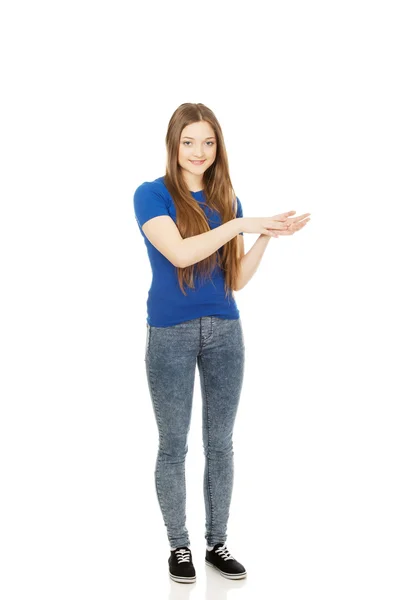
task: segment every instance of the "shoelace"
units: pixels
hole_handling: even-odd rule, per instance
[[[175,551],[175,555],[176,553],[178,563],[185,562],[190,562],[190,551],[185,549],[178,549]]]
[[[225,544],[215,550],[215,552],[221,556],[224,560],[230,560],[228,559],[235,560],[228,550]]]

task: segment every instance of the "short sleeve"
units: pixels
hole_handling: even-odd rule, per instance
[[[149,182],[145,182],[139,186],[134,193],[133,201],[135,217],[139,226],[142,227],[145,222],[157,216],[165,215],[170,216],[168,209],[168,202],[161,192],[153,188]]]
[[[243,217],[243,213],[242,206],[240,199],[237,197],[236,196],[237,202],[237,207],[236,218],[241,218]],[[240,232],[240,235],[244,235],[243,232]]]

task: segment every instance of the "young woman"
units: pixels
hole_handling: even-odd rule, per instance
[[[254,274],[271,237],[290,235],[304,227],[310,213],[294,218],[292,211],[271,217],[243,217],[241,202],[234,192],[229,173],[227,154],[220,125],[212,111],[203,104],[184,103],[171,116],[166,136],[167,162],[165,176],[141,184],[134,193],[135,216],[146,245],[153,275],[147,301],[147,332],[145,360],[149,390],[159,433],[159,444],[155,470],[155,483],[157,496],[170,544],[169,573],[173,580],[186,583],[196,579],[186,522],[185,458],[188,450],[187,439],[190,426],[196,365],[199,370],[202,399],[202,429],[205,460],[204,480],[206,563],[231,580],[246,577],[246,569],[229,552],[226,545],[227,527],[234,475],[232,435],[243,382],[245,349],[241,320],[233,292],[242,289]],[[243,233],[260,233],[259,237],[250,251],[244,254]]]

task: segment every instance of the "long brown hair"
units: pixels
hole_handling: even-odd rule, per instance
[[[182,131],[187,125],[200,121],[207,121],[212,128],[217,141],[216,156],[214,162],[203,174],[203,191],[207,205],[221,215],[221,225],[236,217],[236,196],[230,179],[227,154],[222,132],[219,122],[212,111],[202,103],[183,103],[175,110],[169,122],[166,136],[167,158],[166,173],[164,179],[165,184],[173,199],[176,207],[177,226],[183,239],[206,232],[211,230],[203,210],[192,196],[188,187],[183,177],[181,168],[178,162],[179,145]],[[223,246],[221,254],[217,251],[210,256],[195,264],[184,268],[176,267],[179,285],[183,294],[187,295],[184,289],[184,283],[194,290],[194,272],[203,277],[210,277],[217,263],[224,272],[225,278],[225,297],[235,289],[239,273],[238,241],[236,236]]]

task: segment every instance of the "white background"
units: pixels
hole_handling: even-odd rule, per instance
[[[45,599],[219,598],[267,599],[398,599],[400,594],[399,383],[399,133],[399,22],[394,1],[287,2],[91,2],[5,2],[1,10],[1,329],[0,501],[1,595],[4,600],[39,597]],[[169,545],[155,493],[154,474],[158,437],[145,374],[146,303],[151,274],[145,246],[134,217],[132,194],[138,185],[165,174],[165,132],[172,113],[182,102],[202,102],[215,112],[224,133],[233,184],[246,216],[267,216],[290,210],[312,213],[309,225],[291,237],[271,240],[255,277],[236,296],[243,324],[246,348],[245,380],[234,435],[235,479],[227,546],[247,568],[248,580],[232,583],[204,565],[203,449],[201,439],[201,396],[197,373],[187,463],[187,519],[198,583],[187,587],[168,580]],[[245,234],[246,252],[258,237]]]

